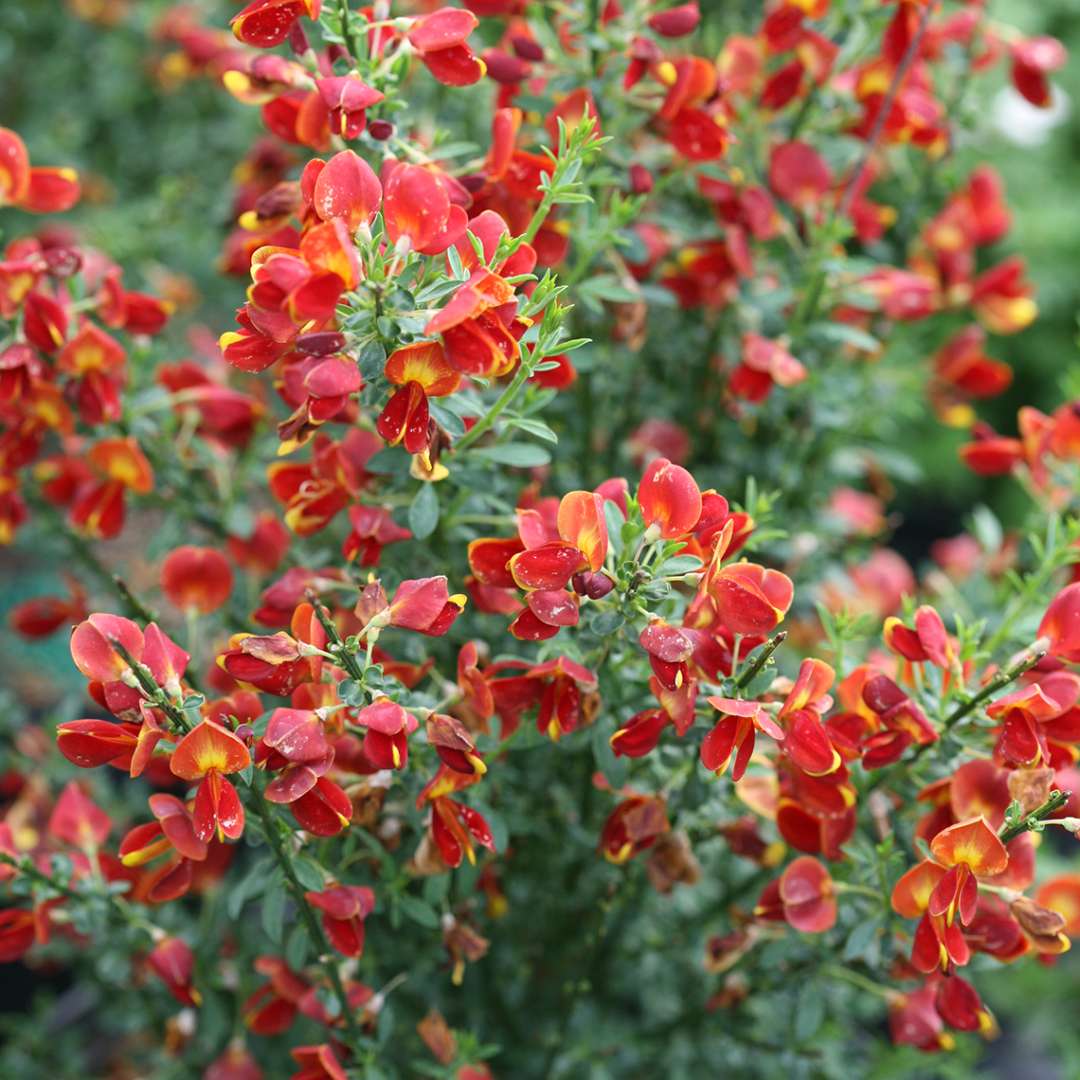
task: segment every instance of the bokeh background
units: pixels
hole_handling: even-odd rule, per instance
[[[240,156],[258,134],[258,115],[203,79],[184,79],[154,37],[154,26],[169,5],[159,0],[41,0],[0,3],[0,123],[21,133],[36,164],[74,165],[83,175],[87,197],[63,220],[124,266],[127,283],[171,296],[180,307],[165,337],[176,360],[192,353],[192,333],[231,326],[233,308],[242,301],[244,282],[219,273],[220,252]],[[1012,431],[1019,404],[1051,408],[1067,396],[1080,397],[1080,385],[1066,385],[1075,360],[1080,290],[1080,222],[1075,195],[1080,169],[1080,58],[1057,77],[1058,98],[1049,115],[1025,107],[996,74],[984,76],[967,101],[969,133],[960,152],[969,162],[988,161],[1003,175],[1014,213],[1013,243],[1026,257],[1039,294],[1040,318],[1026,333],[994,343],[1017,374],[1011,391],[980,411],[995,426]],[[1014,970],[991,967],[979,977],[979,987],[1000,1016],[1006,1035],[984,1051],[983,1075],[1064,1080],[1080,1077],[1080,957],[1073,953],[1051,971],[1035,963]],[[963,434],[945,429],[928,413],[911,424],[909,447],[921,470],[900,486],[892,509],[897,523],[892,542],[914,565],[925,559],[931,541],[960,532],[973,505],[986,504],[1005,522],[1014,517],[1020,495],[1011,484],[981,479],[954,465]],[[34,702],[43,716],[65,711],[77,687],[63,640],[50,647],[24,645],[0,627],[0,745],[16,711],[4,707],[7,695]],[[993,14],[1031,34],[1048,33],[1064,41],[1074,59],[1080,57],[1080,0],[987,0]],[[17,548],[0,552],[0,613],[30,595],[58,591],[61,565],[37,552]],[[971,1076],[971,1059],[928,1058],[900,1054],[880,1076]],[[13,1023],[30,985],[5,971],[0,1007]],[[208,1],[200,6],[221,27],[238,5]],[[27,227],[16,211],[0,211],[0,235]],[[1057,858],[1075,857],[1075,846],[1063,832]],[[138,546],[122,557],[139,560]]]

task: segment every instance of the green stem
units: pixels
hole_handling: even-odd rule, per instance
[[[307,598],[311,604],[318,620],[326,634],[331,647],[329,651],[333,654],[335,659],[353,680],[362,681],[364,673],[358,662],[355,654],[347,648],[327,608],[313,592],[309,592]]]
[[[313,944],[319,953],[318,963],[327,976],[339,1005],[340,1012],[347,1034],[347,1039],[356,1053],[366,1041],[357,1026],[344,984],[337,966],[333,960],[333,950],[313,909],[306,899],[306,892],[296,873],[291,856],[283,843],[268,802],[253,782],[249,788],[263,827],[263,831],[273,855],[284,877]]]
[[[532,372],[532,365],[526,363],[523,357],[513,378],[485,415],[456,443],[454,449],[459,452],[466,449],[473,444],[492,427],[498,417],[513,401]]]
[[[969,699],[960,703],[945,719],[942,730],[942,734],[950,732],[958,722],[1002,689],[1010,684],[1041,661],[1046,655],[1045,650],[1028,655],[995,675],[987,685]],[[926,743],[919,747],[913,757],[915,759],[922,755],[934,743]]]
[[[736,690],[743,690],[763,668],[777,649],[783,644],[787,636],[787,631],[781,631],[768,641],[764,645],[753,662],[739,678],[736,683]]]
[[[348,4],[348,0],[340,0],[338,5],[342,36],[350,56],[355,60],[360,58],[359,47],[352,27],[350,10]]]
[[[1013,824],[1003,826],[998,835],[1001,841],[1006,844],[1013,839],[1037,826],[1045,819],[1049,817],[1064,805],[1071,796],[1071,792],[1058,790],[1051,793],[1044,803],[1024,816]]]
[[[111,639],[109,644],[128,665],[151,704],[161,709],[175,726],[184,733],[191,731],[192,727],[183,709],[170,701],[162,688],[157,684],[148,670],[139,662],[134,659],[124,645],[115,639]]]
[[[897,991],[883,986],[864,976],[850,969],[836,965],[827,965],[821,969],[823,974],[828,977],[844,981],[867,992],[871,993],[891,1001],[897,996]]]

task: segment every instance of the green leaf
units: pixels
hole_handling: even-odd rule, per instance
[[[499,445],[483,447],[475,451],[475,456],[489,462],[524,468],[541,466],[549,463],[552,458],[546,449],[535,445],[523,443],[510,443]]]
[[[285,907],[287,900],[287,893],[284,882],[279,874],[275,874],[269,883],[263,898],[261,912],[261,923],[264,931],[274,944],[280,942],[284,924]]]
[[[433,907],[419,898],[408,895],[402,895],[399,902],[402,912],[408,917],[422,926],[432,929],[437,929],[440,924],[439,915]]]
[[[226,910],[231,921],[236,921],[247,902],[260,894],[265,885],[266,861],[258,864],[230,891],[226,904]]]
[[[801,1043],[807,1041],[818,1031],[825,1019],[826,1009],[825,996],[820,986],[811,981],[807,981],[802,986],[797,997],[794,1016],[794,1032],[796,1040]]]
[[[286,962],[293,970],[301,970],[306,963],[309,950],[309,938],[306,925],[301,921],[291,931],[286,942],[285,955]]]
[[[303,855],[297,855],[294,860],[293,865],[297,878],[306,890],[317,891],[324,889],[326,882],[326,877],[321,867],[312,859]]]
[[[880,920],[872,917],[859,922],[848,937],[842,953],[842,959],[846,961],[865,958],[873,945],[880,927]]]
[[[700,570],[703,564],[699,558],[692,556],[675,556],[664,561],[655,569],[654,575],[658,577],[667,576],[674,576]]]
[[[517,428],[553,444],[557,444],[558,436],[544,421],[514,417],[509,421],[509,425]]]
[[[408,525],[415,538],[421,540],[430,536],[435,530],[438,524],[440,513],[439,501],[433,485],[425,483],[420,488],[409,507],[408,514]]]

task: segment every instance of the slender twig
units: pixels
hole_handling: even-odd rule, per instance
[[[183,732],[189,732],[192,727],[183,709],[170,700],[163,689],[156,683],[148,669],[133,657],[124,645],[115,638],[110,640],[111,646],[129,667],[149,701],[164,712],[170,721]]]
[[[943,734],[952,730],[957,723],[1005,687],[1009,685],[1040,662],[1046,655],[1045,650],[1027,655],[1020,660],[999,672],[980,690],[974,695],[961,703],[945,718],[942,730]],[[926,743],[919,747],[913,758],[919,757],[933,743]]]
[[[788,631],[781,631],[764,644],[754,661],[740,677],[736,683],[736,689],[741,690],[748,686],[769,660],[774,653],[786,639]]]
[[[918,25],[895,71],[881,103],[858,164],[846,184],[837,207],[837,214],[842,217],[847,215],[863,173],[883,132],[894,103],[912,65],[917,57],[932,15],[937,7],[936,0],[932,0],[923,8]]]
[[[330,612],[314,592],[309,590],[306,597],[313,607],[315,615],[327,636],[329,643],[329,650],[351,678],[357,681],[362,681],[365,672],[361,668],[354,653],[348,649],[331,617]]]
[[[1023,833],[1038,827],[1040,823],[1066,804],[1072,792],[1057,790],[1051,793],[1043,804],[1013,823],[1004,825],[998,834],[1002,843],[1007,843]]]
[[[513,378],[500,396],[480,420],[458,440],[454,447],[455,451],[460,452],[473,444],[492,427],[498,417],[516,397],[532,371],[531,364],[526,364],[523,358]]]
[[[287,849],[283,843],[268,802],[253,782],[249,789],[263,827],[263,831],[274,858],[283,875],[312,942],[319,954],[318,963],[328,978],[339,1005],[341,1017],[354,1050],[362,1046],[364,1038],[358,1028],[345,986],[333,957],[333,950],[325,934],[320,921],[306,898],[306,891],[298,877]]]

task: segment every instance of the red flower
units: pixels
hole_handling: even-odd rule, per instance
[[[475,56],[467,43],[467,38],[478,25],[478,20],[471,12],[459,9],[443,8],[419,18],[414,22],[407,36],[410,44],[437,80],[450,86],[464,86],[477,82],[484,76],[486,68],[483,62]]]
[[[364,920],[374,910],[375,900],[373,891],[366,887],[337,885],[320,892],[309,891],[304,894],[307,901],[322,912],[322,924],[329,940],[334,947],[345,956],[358,957],[362,955],[365,935]]]
[[[196,835],[206,842],[216,833],[219,839],[238,839],[244,830],[244,811],[236,790],[225,776],[244,770],[252,762],[247,748],[237,736],[213,722],[203,721],[180,740],[170,757],[170,768],[174,775],[188,781],[200,781],[195,800],[194,816]]]
[[[226,558],[217,549],[189,546],[175,548],[166,556],[161,569],[161,585],[165,594],[174,605],[184,611],[194,611],[206,616],[226,604],[232,589],[233,575]]]

